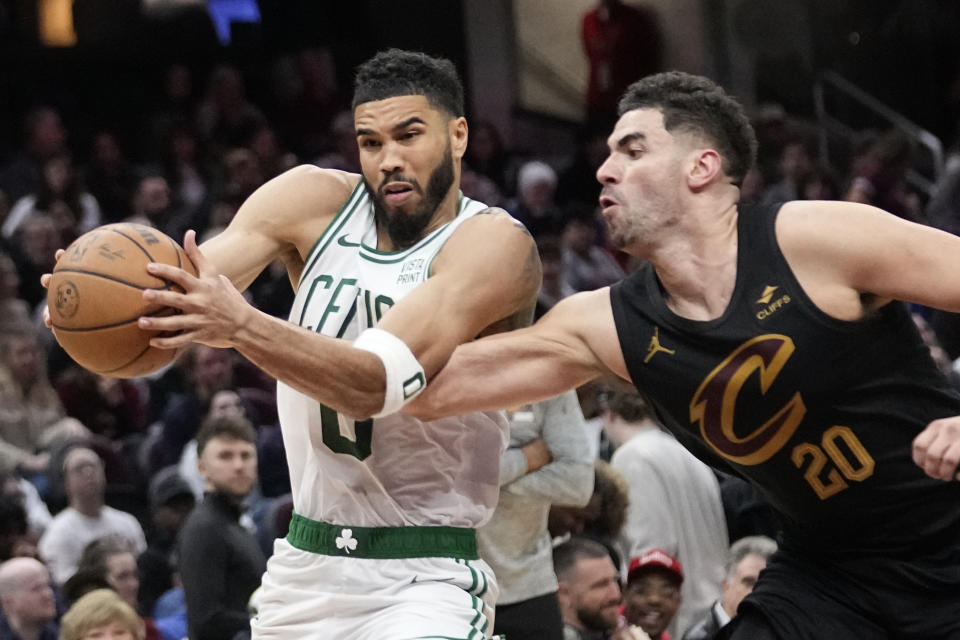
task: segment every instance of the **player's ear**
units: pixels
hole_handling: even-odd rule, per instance
[[[691,158],[691,162],[688,166],[688,172],[687,177],[690,188],[695,191],[702,189],[718,179],[723,173],[723,160],[717,151],[712,149],[707,148],[695,150]]]
[[[451,143],[451,152],[454,158],[461,159],[464,155],[467,147],[468,133],[468,127],[465,117],[459,117],[449,121],[449,132]]]

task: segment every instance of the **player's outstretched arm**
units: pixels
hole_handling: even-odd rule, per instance
[[[437,376],[431,380],[426,390],[403,410],[424,420],[471,411],[499,409],[521,405],[546,399],[610,373],[629,380],[616,332],[608,288],[573,295],[562,301],[531,327],[483,338],[460,346]]]
[[[190,342],[234,348],[269,374],[349,417],[364,418],[381,412],[384,406],[387,372],[381,359],[372,352],[357,348],[349,341],[326,337],[262,313],[247,304],[229,278],[219,274],[218,269],[196,246],[192,235],[187,235],[184,248],[199,270],[198,278],[160,264],[151,267],[154,273],[178,283],[187,292],[151,291],[147,299],[180,309],[181,315],[162,318],[143,318],[140,325],[156,329],[183,331],[180,335],[152,340],[155,347],[174,348]],[[540,284],[540,265],[531,237],[506,215],[480,215],[462,224],[435,260],[431,278],[390,309],[379,326],[407,346],[429,377],[441,367],[459,343],[473,338],[489,325],[531,310]]]

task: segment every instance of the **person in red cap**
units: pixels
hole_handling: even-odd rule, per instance
[[[653,640],[670,640],[670,635],[666,631],[682,602],[680,590],[684,578],[682,565],[677,559],[661,549],[651,549],[632,559],[629,564],[626,588],[624,594],[624,616],[629,624],[640,626]]]

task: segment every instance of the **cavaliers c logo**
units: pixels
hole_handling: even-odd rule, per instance
[[[735,407],[739,393],[744,384],[754,373],[758,372],[761,391],[765,394],[776,379],[795,348],[793,341],[787,336],[776,334],[767,334],[753,338],[736,349],[706,377],[696,392],[690,404],[691,422],[698,423],[704,440],[720,455],[733,462],[744,465],[757,465],[767,460],[783,447],[797,429],[807,410],[798,391],[780,410],[762,424],[755,427],[745,437],[738,437],[734,430]]]

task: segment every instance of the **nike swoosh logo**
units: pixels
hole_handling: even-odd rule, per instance
[[[348,237],[346,234],[338,237],[338,245],[345,247],[359,247],[360,243],[351,242],[346,238]]]

